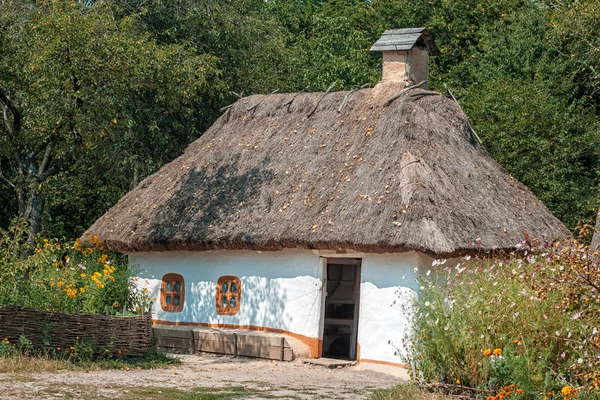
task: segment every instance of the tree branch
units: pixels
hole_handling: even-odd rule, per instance
[[[1,179],[7,183],[9,185],[15,190],[17,190],[16,186],[7,178],[4,176],[1,163],[1,159],[0,161],[0,179]]]
[[[73,135],[73,144],[62,157],[58,158],[56,162],[52,166],[37,176],[36,181],[38,183],[42,183],[49,177],[56,174],[66,168],[73,164],[73,157],[76,152],[82,147],[82,140],[81,136],[74,125],[71,123],[69,124]],[[48,154],[49,149],[45,155]]]
[[[4,114],[4,121],[11,133],[16,134],[20,133],[21,125],[21,116],[20,112],[14,105],[3,88],[0,86],[0,101],[5,105]],[[8,121],[7,108],[12,113],[13,119],[12,124]]]
[[[42,175],[46,170],[50,161],[50,159],[52,147],[51,145],[46,146],[46,150],[43,158],[38,170],[38,176]]]

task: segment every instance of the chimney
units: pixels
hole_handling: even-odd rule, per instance
[[[380,38],[370,49],[371,52],[379,51],[383,53],[383,74],[381,84],[394,83],[392,84],[410,83],[415,84],[428,79],[428,62],[429,56],[439,55],[439,50],[433,41],[428,31],[424,28],[411,28],[407,29],[386,30]],[[428,88],[428,83],[424,87]]]

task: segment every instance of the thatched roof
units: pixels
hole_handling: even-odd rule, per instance
[[[354,92],[341,112],[337,111],[347,92],[334,92],[325,96],[315,112],[308,117],[322,93],[302,93],[288,106],[294,94],[259,95],[243,98],[221,116],[205,134],[189,146],[184,154],[140,183],[92,226],[86,233],[99,236],[107,248],[123,252],[181,250],[236,249],[274,250],[283,248],[350,249],[368,252],[400,252],[414,250],[432,254],[447,255],[480,249],[512,249],[527,233],[532,237],[568,237],[569,232],[526,187],[513,178],[472,140],[466,117],[455,103],[438,93],[415,90],[386,106],[385,101],[396,92],[377,87]],[[252,112],[247,109],[262,101]]]

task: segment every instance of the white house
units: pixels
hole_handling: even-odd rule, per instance
[[[128,254],[160,304],[152,309],[156,324],[176,326],[226,328],[284,333],[307,344],[311,357],[333,357],[397,364],[402,362],[394,352],[410,329],[406,307],[418,289],[415,277],[431,268],[432,259],[495,249],[510,250],[528,233],[532,237],[566,237],[570,233],[529,190],[509,175],[471,136],[470,124],[458,105],[440,93],[410,86],[427,80],[427,60],[438,51],[425,29],[387,30],[371,50],[383,52],[383,80],[374,88],[345,92],[258,95],[242,98],[224,113],[204,135],[189,146],[184,154],[141,182],[88,230],[88,234],[99,236],[107,248]]]

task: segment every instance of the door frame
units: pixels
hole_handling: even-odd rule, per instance
[[[354,265],[356,268],[354,294],[354,308],[353,323],[351,329],[349,356],[350,360],[358,360],[358,324],[360,305],[360,290],[363,258],[355,256],[340,257],[338,254],[334,256],[320,256],[321,269],[322,273],[321,302],[321,306],[319,322],[319,336],[320,342],[318,358],[323,357],[323,347],[325,320],[325,315],[327,300],[327,290],[328,264],[341,264]]]

